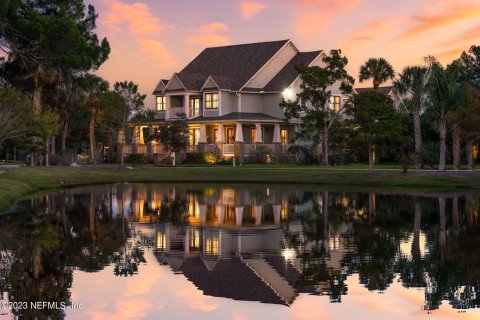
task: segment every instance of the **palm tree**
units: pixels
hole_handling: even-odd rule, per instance
[[[406,66],[403,70],[398,79],[394,81],[394,90],[400,98],[404,107],[413,116],[414,130],[415,150],[416,156],[415,165],[418,170],[421,166],[421,162],[418,157],[422,146],[421,125],[421,114],[425,109],[427,97],[428,68],[419,66]]]
[[[373,86],[374,90],[377,90],[381,84],[385,82],[394,78],[395,74],[394,70],[390,63],[386,59],[382,58],[369,58],[360,68],[359,77],[359,81],[362,82],[369,79],[373,79]]]
[[[447,119],[450,113],[456,109],[462,102],[463,91],[459,82],[459,64],[454,62],[445,68],[433,57],[429,57],[428,60],[431,75],[430,76],[429,87],[431,103],[430,104],[431,111],[435,114],[438,119],[438,126],[440,142],[439,167],[439,171],[445,171],[445,160],[447,148],[446,145],[447,123]],[[460,137],[455,134],[453,144],[458,144],[461,142],[455,139]],[[453,149],[457,149],[455,145]]]

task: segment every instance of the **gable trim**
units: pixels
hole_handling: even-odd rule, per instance
[[[208,82],[210,80],[214,83],[216,87],[220,90],[220,88],[217,83],[216,83],[212,77],[213,76],[209,76],[202,86],[200,90],[201,91],[203,90],[205,86]]]
[[[289,40],[267,61],[246,83],[237,91],[242,91],[247,85],[250,82],[269,64],[284,48],[290,44],[291,44],[296,51],[299,52],[298,48],[295,46],[291,40]]]
[[[179,78],[177,73],[174,73],[171,78],[170,78],[168,83],[163,90],[164,93],[165,91],[169,89],[168,88],[172,82],[172,81],[175,77],[182,86],[185,91],[187,91],[186,87],[184,85],[180,79]]]

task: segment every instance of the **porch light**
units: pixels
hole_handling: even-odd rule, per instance
[[[288,101],[292,101],[295,100],[295,90],[294,92],[293,88],[288,88],[283,91],[283,95],[284,99]]]

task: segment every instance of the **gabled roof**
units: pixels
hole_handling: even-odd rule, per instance
[[[154,95],[163,93],[163,91],[167,85],[169,81],[168,79],[161,79],[158,83],[154,91],[153,92]]]
[[[312,63],[318,56],[322,51],[304,52],[300,52],[295,55],[280,71],[263,89],[263,91],[281,91],[288,87],[299,75],[299,74],[295,68],[295,66],[302,64],[308,65]]]
[[[290,41],[288,40],[277,41],[246,44],[225,46],[221,47],[206,48],[177,75],[187,90],[199,90],[210,75],[222,89],[239,90],[250,79],[284,46]]]
[[[388,95],[392,92],[393,86],[380,86],[377,91],[386,95]],[[366,88],[355,88],[355,91],[358,93],[373,91],[374,91],[373,87],[368,87]]]

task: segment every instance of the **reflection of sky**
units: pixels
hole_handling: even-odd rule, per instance
[[[146,250],[145,255],[148,264],[139,266],[139,274],[126,278],[113,276],[113,265],[97,273],[88,273],[75,270],[72,290],[72,302],[85,304],[85,310],[67,310],[67,319],[171,319],[341,319],[351,319],[355,315],[355,320],[366,319],[422,319],[428,316],[426,311],[421,309],[424,303],[424,289],[412,289],[408,290],[395,280],[384,293],[370,292],[360,285],[357,273],[347,278],[348,294],[342,297],[342,303],[330,303],[328,296],[315,296],[300,294],[291,307],[254,302],[238,301],[222,298],[206,296],[182,275],[174,274],[168,266],[160,266],[151,252]],[[464,314],[450,308],[445,300],[438,310],[434,310],[432,319],[480,319],[480,309],[469,309]]]

